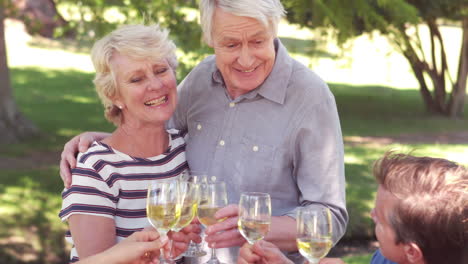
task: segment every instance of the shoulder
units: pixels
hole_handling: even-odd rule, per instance
[[[80,164],[85,165],[91,165],[95,163],[99,160],[103,160],[110,159],[115,153],[113,150],[106,145],[102,143],[94,141],[90,147],[87,151],[83,153],[79,153],[77,157],[78,165]]]
[[[215,57],[214,55],[210,55],[204,59],[194,67],[184,79],[180,86],[182,86],[188,81],[186,80],[191,80],[190,84],[191,86],[193,81],[194,81],[198,82],[202,80],[208,80],[211,78],[212,74],[216,69],[216,64]]]
[[[286,104],[298,114],[303,113],[322,112],[324,111],[329,112],[333,112],[337,110],[335,99],[330,89],[324,80],[314,72],[299,62],[294,60],[293,65],[293,70],[290,77],[286,91]],[[311,115],[310,118],[314,118],[316,116]]]
[[[377,250],[372,257],[370,264],[397,264],[387,259],[381,254],[380,250]]]
[[[293,59],[293,68],[289,84],[289,88],[294,90],[295,94],[296,93],[302,94],[302,96],[312,96],[315,98],[320,97],[318,98],[328,97],[332,96],[331,92],[326,82],[316,73],[301,63]]]

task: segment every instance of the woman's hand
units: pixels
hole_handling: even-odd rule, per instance
[[[161,248],[167,243],[168,239],[166,236],[160,237],[159,233],[154,229],[150,230],[145,230],[133,233],[133,234],[124,240],[103,252],[80,261],[76,264],[96,264],[100,263],[117,264],[155,264],[159,263],[159,253]]]

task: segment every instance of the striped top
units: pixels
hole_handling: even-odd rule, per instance
[[[117,241],[120,241],[134,232],[140,230],[149,225],[146,215],[146,205],[147,189],[151,180],[160,179],[166,179],[179,176],[182,172],[188,168],[185,155],[185,142],[182,136],[175,130],[170,130],[169,149],[165,153],[149,158],[137,158],[118,151],[101,142],[94,142],[87,152],[78,154],[76,168],[72,170],[73,179],[71,187],[62,191],[62,208],[58,216],[65,222],[71,215],[78,214],[95,215],[114,219],[116,227]],[[71,263],[79,260],[74,246],[71,251]],[[73,245],[73,239],[68,231],[65,239]]]

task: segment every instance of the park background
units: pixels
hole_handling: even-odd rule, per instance
[[[48,38],[39,28],[31,29],[31,25],[38,25],[37,21],[19,13],[10,15],[5,21],[5,37],[10,80],[13,99],[24,116],[34,124],[37,129],[34,137],[19,136],[14,143],[0,145],[0,263],[26,264],[47,263],[65,263],[68,256],[68,248],[63,238],[66,227],[57,217],[61,203],[60,193],[63,187],[58,171],[59,155],[64,143],[78,133],[91,130],[112,131],[113,126],[104,120],[102,107],[92,85],[93,68],[88,54],[94,40],[123,23],[147,23],[157,22],[171,29],[171,34],[178,46],[178,56],[181,63],[178,72],[178,81],[198,62],[213,51],[201,44],[197,22],[196,1],[179,0],[169,1],[151,1],[137,0],[115,1],[93,0],[83,1],[50,0],[69,25],[58,26]],[[420,84],[415,77],[411,66],[390,37],[376,25],[343,35],[342,31],[351,30],[346,23],[346,16],[359,16],[359,10],[365,10],[365,0],[354,2],[364,6],[348,6],[348,1],[327,1],[328,8],[336,8],[331,15],[344,18],[342,22],[322,16],[310,23],[296,12],[297,17],[282,20],[279,29],[279,36],[292,55],[320,75],[329,85],[336,99],[341,121],[345,150],[347,203],[350,219],[347,233],[331,254],[343,257],[347,263],[368,263],[372,252],[376,246],[369,212],[372,207],[377,187],[371,173],[372,163],[389,149],[444,158],[468,165],[468,122],[463,115],[451,116],[447,114],[429,112],[420,94]],[[464,35],[467,0],[450,1],[425,1],[436,8],[441,2],[454,4],[460,10],[465,10],[461,17],[448,17],[441,14],[437,24],[444,42],[448,68],[452,79],[446,78],[448,95],[452,92],[450,81],[456,79]],[[418,19],[405,21],[411,36],[419,36],[422,51],[431,52],[431,33],[421,11],[415,13]],[[326,1],[309,1],[313,7],[326,13],[327,9],[321,5]],[[304,3],[308,1],[281,1],[294,11],[293,3]],[[344,9],[355,8],[353,13],[339,12],[338,8]],[[392,4],[405,3],[416,1],[394,0]],[[0,0],[0,4],[12,3],[16,1]],[[300,10],[309,10],[307,5]],[[463,107],[466,116],[467,105]],[[440,48],[435,56],[440,56]]]

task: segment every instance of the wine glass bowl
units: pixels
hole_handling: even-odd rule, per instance
[[[256,192],[243,192],[240,197],[239,206],[238,228],[243,237],[247,240],[249,244],[253,244],[257,241],[263,239],[268,233],[271,221],[271,200],[269,194]]]
[[[176,232],[177,232],[189,225],[196,216],[198,201],[198,184],[184,180],[179,182],[180,186],[181,200],[181,212],[180,217],[178,223],[171,229]]]
[[[182,174],[180,178],[181,182],[188,182],[196,186],[196,203],[192,208],[194,216],[198,216],[197,215],[198,202],[200,194],[200,183],[205,182],[207,177],[205,173],[197,171],[191,170],[187,170]],[[183,256],[188,257],[201,257],[207,254],[199,245],[191,240],[187,249],[183,254]],[[181,218],[180,223],[184,224],[184,210],[188,210],[187,207],[182,206],[182,214]],[[193,194],[191,194],[186,198],[193,197]],[[190,190],[194,189],[193,187],[191,188],[189,187]]]
[[[317,264],[321,259],[327,255],[332,246],[332,231],[331,212],[328,208],[308,207],[298,208],[296,222],[297,220],[297,245],[302,256],[303,256],[312,264]]]

